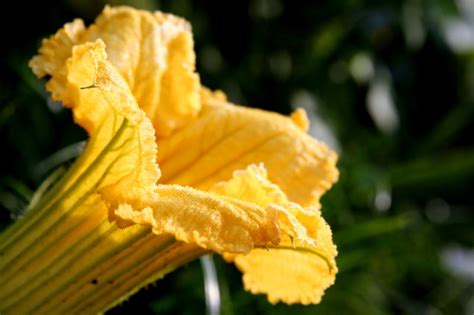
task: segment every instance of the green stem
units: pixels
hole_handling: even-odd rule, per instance
[[[137,225],[122,229],[109,220],[109,210],[98,193],[100,188],[111,184],[108,176],[116,163],[127,154],[129,140],[136,135],[136,130],[124,119],[115,124],[115,119],[112,130],[106,128],[90,140],[84,152],[65,175],[48,192],[44,193],[29,211],[0,237],[0,278],[2,282],[0,289],[0,314],[60,313],[64,314],[101,312],[115,305],[136,291],[190,260],[206,253],[202,248],[176,241],[172,236],[156,236],[147,228]],[[106,145],[100,143],[99,137],[111,140]]]
[[[91,181],[96,177],[101,178],[106,172],[101,168],[108,170],[111,163],[102,163],[113,147],[123,142],[127,142],[128,138],[124,134],[128,124],[123,122],[111,141],[102,149],[98,155],[94,154],[88,154],[88,150],[94,150],[94,146],[96,139],[92,138],[84,153],[66,174],[44,197],[42,201],[38,202],[37,207],[26,213],[22,220],[8,229],[0,239],[0,256],[9,250],[14,251],[19,255],[24,248],[25,244],[30,245],[32,241],[39,238],[39,233],[48,232],[51,226],[56,223],[56,220],[67,214],[67,210],[72,206],[68,203],[75,202],[68,196],[75,196],[75,191],[79,191],[83,190],[83,184],[88,181],[88,187]],[[41,219],[41,229],[36,226]],[[2,259],[0,263],[0,268],[2,268],[1,263],[6,261]],[[49,222],[43,222],[46,216]],[[88,169],[83,169],[86,165]]]

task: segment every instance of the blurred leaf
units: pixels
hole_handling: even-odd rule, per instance
[[[346,227],[344,230],[336,232],[334,236],[336,245],[342,246],[347,246],[366,239],[376,237],[382,234],[393,232],[405,228],[412,220],[408,214],[404,214],[396,217],[382,218],[370,220],[355,225],[351,227]]]
[[[413,161],[393,167],[390,173],[391,179],[391,183],[394,189],[412,188],[420,185],[427,186],[444,186],[449,183],[463,179],[472,179],[474,175],[474,149],[452,151],[441,155],[421,157]]]

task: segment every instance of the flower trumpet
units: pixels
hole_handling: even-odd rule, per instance
[[[53,98],[72,110],[75,122],[84,128],[90,137],[84,150],[67,172],[27,213],[0,236],[0,310],[1,314],[52,313],[97,313],[109,309],[143,287],[176,268],[206,253],[217,252],[242,271],[245,288],[254,293],[266,293],[271,303],[318,303],[324,292],[334,281],[337,270],[335,262],[336,250],[329,227],[321,216],[319,199],[337,179],[336,154],[325,145],[306,134],[307,120],[303,110],[288,116],[229,104],[222,92],[212,92],[201,86],[196,69],[190,24],[179,18],[158,12],[152,13],[125,7],[107,8],[88,29],[79,18],[67,24],[52,37],[44,40],[38,54],[29,63],[37,77],[49,76],[47,87]]]

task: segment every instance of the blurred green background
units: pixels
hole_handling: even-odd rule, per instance
[[[192,23],[201,81],[209,87],[225,90],[231,101],[288,114],[296,107],[305,107],[312,122],[311,133],[329,143],[340,155],[340,182],[323,198],[323,212],[333,229],[340,254],[337,259],[340,270],[335,285],[328,290],[321,304],[316,306],[270,305],[263,296],[255,296],[243,291],[239,271],[214,256],[220,287],[222,314],[444,314],[474,314],[474,4],[473,0],[301,1],[265,0],[239,1],[144,1],[113,1],[109,4],[127,3],[139,8],[158,9],[184,17]],[[85,133],[72,123],[70,113],[50,100],[41,82],[34,78],[27,66],[28,59],[35,54],[42,38],[53,33],[65,23],[80,16],[89,24],[105,5],[105,1],[62,0],[33,2],[13,1],[1,11],[2,47],[0,54],[0,173],[0,229],[4,228],[22,213],[39,184],[59,165],[67,165],[80,149],[78,143],[86,138]],[[113,310],[108,314],[202,314],[206,312],[203,274],[200,262],[196,261],[164,278]]]

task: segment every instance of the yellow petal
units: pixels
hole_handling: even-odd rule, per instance
[[[204,100],[212,100],[222,102],[227,102],[227,97],[225,93],[223,91],[219,90],[210,90],[210,89],[203,86],[201,88],[201,99]]]
[[[309,125],[310,123],[306,113],[304,109],[300,108],[299,108],[293,112],[290,116],[294,123],[299,127],[305,132],[307,132],[309,129]]]
[[[253,249],[249,254],[225,254],[227,261],[234,261],[237,266],[244,274],[243,278],[246,289],[254,293],[266,293],[270,302],[275,303],[281,300],[288,304],[297,303],[307,304],[319,302],[326,288],[333,284],[337,270],[335,262],[336,248],[333,243],[330,228],[316,209],[304,209],[299,206],[288,201],[281,190],[267,179],[265,170],[263,166],[250,165],[245,171],[235,171],[232,180],[216,184],[212,190],[228,196],[240,198],[267,207],[267,211],[276,212],[278,217],[277,224],[283,233],[281,241],[276,247],[268,246],[263,249],[259,248]]]
[[[39,50],[39,55],[32,58],[29,64],[35,75],[40,78],[48,75],[52,76],[47,85],[47,88],[52,94],[53,99],[63,101],[66,99],[64,93],[67,87],[67,77],[66,60],[71,56],[73,46],[77,44],[81,41],[81,37],[85,31],[84,22],[80,19],[75,19],[73,22],[65,24],[63,28],[59,30],[56,34],[47,39],[43,39],[41,48]]]
[[[218,194],[236,198],[258,204],[260,206],[265,207],[272,203],[283,204],[287,204],[288,202],[287,198],[277,185],[270,182],[267,178],[267,173],[262,163],[259,166],[252,164],[244,170],[238,170],[233,173],[233,177],[228,181],[218,183],[211,188],[212,191]]]
[[[288,304],[298,303],[307,304],[314,304],[319,303],[326,289],[334,283],[337,270],[334,258],[337,254],[336,249],[331,240],[332,236],[328,225],[321,219],[316,246],[296,249],[289,246],[283,249],[274,248],[266,249],[255,249],[246,255],[238,255],[234,258],[236,266],[242,271],[245,288],[253,293],[266,293],[271,304],[282,301]]]
[[[304,206],[318,206],[320,197],[337,180],[338,174],[335,166],[337,157],[326,145],[312,138],[300,129],[290,118],[274,113],[231,105],[203,92],[203,108],[197,120],[190,123],[170,136],[159,140],[160,151],[157,159],[163,174],[161,183],[171,183],[195,187],[206,190],[216,183],[230,179],[234,170],[243,169],[250,164],[264,163],[271,181],[279,186],[289,199]]]
[[[38,76],[50,75],[54,78],[48,83],[47,87],[54,99],[63,101],[67,105],[71,105],[71,100],[64,95],[65,85],[65,61],[71,56],[74,45],[101,39],[105,42],[109,60],[123,77],[139,105],[152,121],[158,136],[168,135],[172,130],[180,127],[196,117],[201,107],[200,100],[200,85],[199,78],[195,71],[195,58],[191,28],[185,20],[158,12],[154,14],[149,12],[125,7],[106,7],[95,23],[86,30],[81,19],[68,24],[49,40],[45,40],[38,56],[34,57],[30,64]]]
[[[193,42],[190,25],[184,20],[174,16],[157,12],[153,14],[147,11],[137,10],[127,7],[106,7],[102,14],[98,17],[95,24],[90,27],[86,36],[86,40],[101,38],[106,44],[110,60],[124,77],[128,83],[138,103],[152,121],[158,136],[166,136],[173,130],[180,127],[196,116],[200,109],[200,84],[198,75],[194,73],[195,67],[195,56],[193,48]]]
[[[285,194],[281,190],[278,186],[271,182],[267,177],[267,172],[263,164],[257,165],[251,164],[244,170],[240,170],[234,171],[233,176],[230,180],[218,183],[210,188],[210,191],[222,195],[242,200],[256,204],[267,209],[267,212],[276,213],[279,227],[285,234],[295,239],[295,241],[303,245],[312,244],[314,243],[312,239],[316,236],[319,222],[319,212],[316,208],[304,209],[298,205],[289,201]]]
[[[104,197],[113,207],[122,202],[132,204],[140,208],[156,197],[156,183],[160,176],[160,172],[156,160],[157,148],[152,125],[144,113],[140,110],[125,81],[114,67],[106,60],[105,45],[101,39],[95,42],[74,46],[72,57],[67,62],[67,89],[64,94],[71,102],[75,121],[86,129],[92,136],[87,151],[81,156],[93,158],[95,154],[88,153],[102,150],[111,156],[107,174],[101,185],[101,191]],[[124,139],[121,145],[115,151],[108,147],[108,141],[119,136]]]
[[[318,303],[325,289],[334,282],[336,270],[334,258],[337,253],[332,241],[329,228],[317,210],[307,211],[289,201],[281,190],[267,179],[263,166],[250,165],[246,170],[235,172],[231,180],[214,185],[211,193],[175,185],[159,185],[157,192],[160,197],[147,207],[138,211],[126,204],[119,205],[115,214],[125,220],[152,227],[153,232],[158,235],[170,234],[179,240],[190,243],[195,243],[204,248],[224,254],[229,261],[234,261],[239,269],[244,273],[244,282],[247,289],[255,293],[266,293],[271,302],[283,301],[287,303]]]
[[[276,213],[265,209],[254,204],[210,193],[199,191],[191,188],[174,185],[159,185],[158,190],[159,198],[147,208],[137,211],[128,205],[120,205],[115,214],[123,219],[132,221],[139,224],[151,226],[154,234],[171,234],[181,241],[196,243],[202,247],[221,253],[226,252],[248,252],[257,244],[277,244],[280,240],[280,233],[276,223]]]
[[[290,304],[298,303],[305,304],[315,304],[319,303],[326,289],[334,283],[337,270],[335,259],[338,251],[332,241],[332,234],[328,224],[320,216],[317,233],[317,237],[313,245],[296,246],[294,240],[284,238],[277,247],[256,248],[247,254],[227,254],[223,256],[229,261],[233,261],[243,274],[243,280],[245,288],[254,294],[261,293],[266,294],[270,303],[276,303],[280,301]]]

